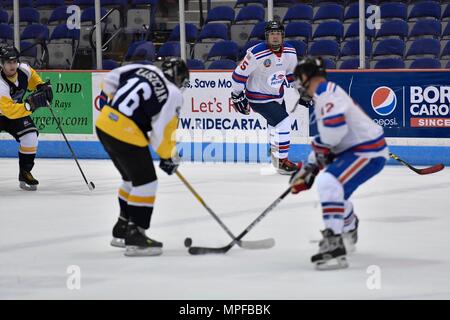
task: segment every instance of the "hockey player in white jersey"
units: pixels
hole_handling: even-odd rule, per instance
[[[310,259],[318,269],[343,268],[348,266],[346,259],[347,251],[353,251],[357,240],[358,219],[354,212],[353,205],[349,199],[353,192],[362,184],[380,172],[383,168],[388,158],[388,149],[385,141],[382,127],[374,123],[341,87],[326,79],[326,73],[322,59],[318,58],[307,57],[300,61],[295,70],[296,83],[303,101],[313,101],[316,120],[319,134],[312,141],[312,150],[305,164],[293,174],[290,180],[292,194],[311,188],[316,176],[318,192],[321,204],[325,228],[322,232],[323,238],[319,245],[319,252]],[[324,170],[319,174],[320,169]]]
[[[268,21],[265,30],[266,41],[249,48],[245,57],[236,68],[232,76],[233,84],[231,96],[235,110],[246,115],[250,115],[250,108],[261,115],[267,120],[270,137],[271,153],[272,162],[281,174],[290,174],[296,170],[296,165],[288,160],[290,141],[291,121],[286,109],[284,98],[284,84],[294,82],[293,72],[297,62],[297,56],[295,48],[287,42],[283,42],[284,32],[284,26],[279,21]]]
[[[125,255],[130,256],[143,256],[158,255],[162,253],[162,243],[147,237],[145,231],[150,225],[157,188],[157,178],[150,151],[148,147],[150,143],[160,158],[160,168],[170,175],[176,171],[179,164],[176,149],[175,132],[177,128],[179,115],[182,104],[182,94],[180,88],[185,86],[189,78],[189,72],[185,63],[180,58],[171,58],[162,64],[161,70],[152,65],[132,64],[115,69],[105,76],[102,87],[102,94],[106,102],[96,121],[96,131],[100,141],[109,155],[122,177],[122,183],[118,191],[118,197],[120,208],[120,216],[113,229],[113,238],[111,245],[126,248]]]

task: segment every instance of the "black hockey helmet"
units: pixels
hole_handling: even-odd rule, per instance
[[[266,40],[268,37],[268,33],[272,31],[278,31],[282,33],[284,37],[284,35],[285,29],[283,25],[280,21],[274,20],[270,21],[268,21],[265,27],[265,34]]]
[[[20,55],[20,54],[18,50],[12,45],[2,45],[4,46],[0,47],[0,64],[1,62],[2,66],[5,61],[14,60],[16,59],[18,62]]]
[[[304,102],[303,105],[304,105],[311,101],[312,97],[306,92],[310,84],[311,79],[318,76],[326,78],[327,75],[323,60],[321,57],[317,57],[307,56],[302,59],[297,65],[294,71],[294,75],[296,79],[295,85],[300,95],[300,101]],[[306,76],[303,82],[302,80],[302,75]]]
[[[185,87],[188,83],[189,79],[189,71],[187,66],[185,62],[180,58],[176,57],[171,57],[173,58],[166,59],[163,63],[161,67],[162,71],[168,80],[175,84],[179,88]]]

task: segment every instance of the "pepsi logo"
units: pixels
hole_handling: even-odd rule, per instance
[[[397,98],[393,90],[388,87],[383,86],[375,89],[372,95],[371,100],[371,104],[373,109],[377,114],[382,116],[386,116],[390,114],[395,110],[397,103]]]

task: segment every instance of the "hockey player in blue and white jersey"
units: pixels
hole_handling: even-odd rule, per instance
[[[284,33],[284,26],[279,21],[268,21],[265,30],[266,41],[249,48],[245,57],[236,68],[232,76],[233,84],[231,96],[235,110],[246,115],[250,115],[250,108],[264,117],[267,121],[270,138],[272,162],[279,172],[283,174],[290,174],[296,170],[296,165],[288,160],[290,141],[291,122],[284,101],[284,85],[286,81],[290,83],[294,81],[293,72],[297,62],[297,56],[295,48],[288,43],[283,41]]]
[[[322,59],[318,58],[307,57],[300,61],[295,70],[296,83],[303,101],[313,101],[319,135],[313,138],[311,152],[306,163],[292,175],[290,182],[292,194],[311,188],[316,176],[318,191],[322,209],[325,228],[322,232],[323,238],[319,245],[319,252],[310,259],[318,269],[343,268],[347,267],[346,255],[347,251],[353,251],[357,238],[358,219],[354,212],[353,206],[349,198],[357,188],[382,170],[388,158],[388,149],[385,141],[382,127],[373,122],[342,88],[332,82],[327,81],[325,68]],[[324,170],[318,176],[320,169]]]

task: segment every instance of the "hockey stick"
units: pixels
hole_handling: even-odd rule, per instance
[[[63,136],[64,139],[72,155],[72,156],[76,163],[80,171],[87,186],[90,191],[92,191],[95,189],[95,185],[92,181],[88,182],[79,164],[76,156],[71,146],[70,145],[66,136],[64,133],[59,120],[58,120],[53,111],[51,104],[48,104],[48,108],[50,111],[57,124],[58,128]]]
[[[193,188],[190,184],[178,170],[175,172],[178,177],[191,192],[194,196],[212,216],[233,240],[236,238],[228,228],[205,202],[197,192]],[[251,241],[243,241],[239,240],[237,243],[240,247],[247,249],[267,249],[273,247],[276,241],[272,238],[268,238],[266,239]],[[192,238],[185,238],[185,247],[191,247],[192,243]]]
[[[290,193],[292,187],[289,187],[267,208],[237,237],[231,242],[227,245],[223,247],[216,248],[200,247],[189,247],[189,253],[193,255],[212,254],[224,254],[227,252],[239,241],[258,223],[271,211]]]
[[[391,158],[395,159],[394,160],[398,161],[410,169],[418,174],[423,175],[432,174],[440,171],[444,169],[444,164],[440,163],[427,168],[419,169],[414,167],[405,161],[401,159],[396,155],[390,152],[389,154]]]

